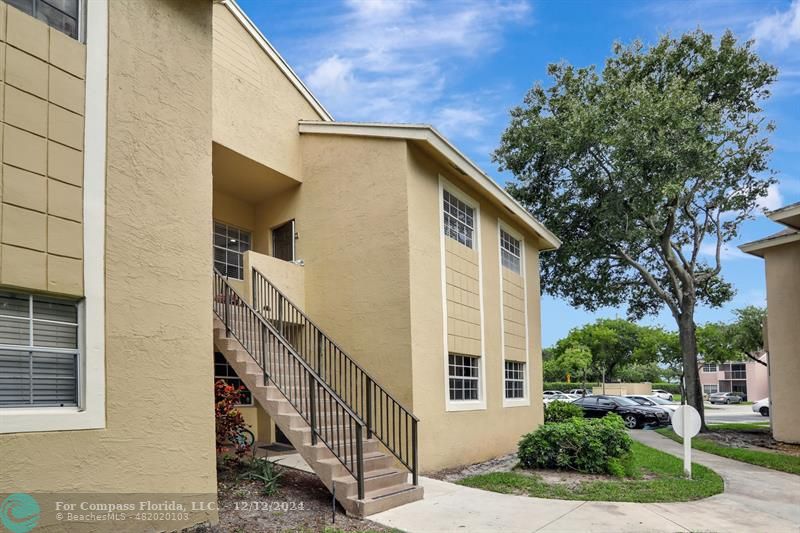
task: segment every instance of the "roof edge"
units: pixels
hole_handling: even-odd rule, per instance
[[[764,258],[764,250],[790,243],[800,241],[800,231],[783,235],[769,237],[743,244],[738,247],[742,252]]]
[[[220,4],[225,6],[264,51],[273,61],[301,94],[320,116],[323,121],[334,121],[333,117],[313,94],[285,60],[237,3],[235,0],[221,0]]]
[[[800,229],[800,228],[787,222],[787,219],[791,217],[800,216],[800,201],[774,210],[768,213],[767,216],[770,220],[783,224],[788,227],[795,229]]]
[[[540,249],[542,251],[554,250],[560,247],[561,240],[525,209],[506,191],[477,165],[460,151],[432,126],[427,124],[401,124],[315,121],[301,120],[299,126],[299,133],[331,134],[406,139],[426,142],[448,159],[466,174],[473,182],[507,207],[526,224],[547,246]]]

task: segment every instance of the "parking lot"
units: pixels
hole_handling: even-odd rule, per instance
[[[752,405],[730,404],[732,405],[712,405],[705,402],[705,418],[708,423],[742,423],[769,422],[769,417],[764,417],[759,414],[752,411]]]

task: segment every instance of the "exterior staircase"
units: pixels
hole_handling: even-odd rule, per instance
[[[417,419],[407,411],[400,417],[396,408],[390,414],[388,400],[371,378],[363,378],[360,394],[353,385],[356,381],[354,367],[325,367],[323,350],[317,348],[318,359],[310,364],[298,351],[298,338],[309,336],[303,324],[284,321],[278,322],[258,312],[233,289],[219,272],[214,271],[214,343],[260,404],[349,515],[363,517],[421,499],[424,489],[418,485],[417,464]],[[387,427],[394,424],[393,441],[388,439]],[[282,303],[282,313],[288,310],[287,304]],[[315,331],[317,342],[322,338]]]

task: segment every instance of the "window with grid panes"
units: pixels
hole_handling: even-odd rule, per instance
[[[251,236],[250,232],[218,222],[214,222],[214,267],[224,276],[236,279],[243,279],[243,253],[251,249]]]
[[[479,358],[451,353],[449,356],[449,394],[450,400],[456,401],[469,400],[479,400]]]
[[[519,274],[521,273],[520,241],[501,229],[500,232],[501,257],[502,265],[513,272]]]
[[[473,248],[474,218],[474,209],[444,189],[443,197],[444,235],[449,237],[470,248]]]
[[[35,295],[2,291],[0,295],[0,407],[63,406],[77,406],[79,402],[79,319],[77,302],[50,298]]]
[[[524,371],[525,363],[512,361],[505,361],[505,399],[520,399],[524,398],[524,393],[525,373]]]
[[[718,371],[717,368],[717,364],[715,363],[705,363],[703,366],[703,372],[708,373],[714,373]]]
[[[246,388],[242,392],[241,401],[240,405],[247,406],[253,405],[252,395],[246,387],[233,368],[229,364],[221,352],[214,352],[214,381],[223,380],[228,384],[236,388],[241,386]]]
[[[44,22],[49,26],[62,32],[75,39],[80,39],[81,35],[84,3],[80,0],[3,0],[8,4]]]

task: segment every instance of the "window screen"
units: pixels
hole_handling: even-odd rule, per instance
[[[77,302],[51,299],[34,295],[5,292],[0,292],[0,406],[8,407],[27,406],[74,406],[78,404],[78,377],[79,359],[78,340],[79,330]]]
[[[224,276],[236,279],[243,279],[243,253],[251,249],[251,233],[219,222],[215,222],[214,227],[214,267]]]
[[[477,357],[473,357],[455,354],[449,354],[449,394],[450,400],[479,400],[479,386],[478,382],[479,374],[479,361]]]
[[[520,241],[507,233],[501,229],[500,232],[501,256],[502,266],[518,274],[522,273],[521,272],[520,247]]]
[[[445,236],[449,237],[470,248],[473,248],[474,217],[474,209],[444,189],[443,194],[444,232]]]
[[[50,26],[76,39],[80,36],[79,29],[81,17],[81,0],[3,0],[8,4],[44,22]]]
[[[512,361],[505,361],[505,399],[520,399],[524,398],[524,379],[525,373],[524,371],[525,363]]]
[[[227,384],[237,388],[242,385],[245,389],[242,393],[240,405],[253,405],[253,402],[251,393],[245,386],[243,382],[239,377],[234,370],[228,363],[223,354],[219,352],[215,352],[214,357],[215,370],[214,375],[215,382],[220,379],[225,381]]]

